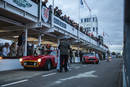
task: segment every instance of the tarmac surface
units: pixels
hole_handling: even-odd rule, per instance
[[[54,69],[50,71],[34,70],[25,70],[21,69],[17,70],[7,71],[0,72],[0,87],[119,87],[120,75],[122,63],[122,59],[114,59],[110,62],[104,61],[102,61],[98,64],[71,64],[70,67],[70,71],[68,72],[64,72],[60,73],[58,72]]]

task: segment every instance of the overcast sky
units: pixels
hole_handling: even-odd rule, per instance
[[[99,27],[99,34],[103,34],[103,30],[106,33],[104,37],[105,39],[105,43],[109,45],[111,51],[115,51],[119,52],[122,48],[123,38],[123,2],[124,4],[123,0],[86,0],[86,1],[91,9],[92,9],[92,15],[96,15],[98,17]],[[62,8],[63,13],[68,15],[69,16],[74,20],[77,22],[78,22],[78,13],[79,0],[55,0],[55,6],[58,6],[61,10]],[[81,8],[80,14],[82,18],[83,17],[84,17],[89,15],[88,9],[86,8]],[[52,0],[49,0],[48,6],[50,4],[52,4]]]

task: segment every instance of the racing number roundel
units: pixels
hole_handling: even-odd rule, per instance
[[[42,9],[42,18],[45,23],[47,23],[49,18],[49,9],[43,6]]]

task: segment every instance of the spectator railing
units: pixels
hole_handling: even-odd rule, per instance
[[[0,1],[0,8],[4,9],[8,11],[18,15],[19,16],[21,16],[34,22],[36,23],[40,22],[38,21],[39,15],[38,16],[39,9],[38,11],[39,7],[38,4],[30,0],[27,0],[26,4],[24,3],[18,2],[20,3],[16,2],[12,1],[14,0],[3,0],[5,1]],[[61,18],[54,16],[54,18],[53,23],[55,27],[57,27],[73,36],[79,38],[77,37],[79,32],[79,37],[80,39],[88,42],[98,47],[99,47],[98,44],[98,42],[82,32],[77,29],[61,19]],[[101,46],[102,49],[105,49],[103,48],[105,47]],[[6,4],[6,6],[3,5]],[[47,10],[44,11],[47,12]],[[47,17],[47,15],[44,16]],[[19,6],[20,5],[22,6]]]
[[[55,27],[57,27],[66,32],[72,35],[73,36],[77,37],[78,35],[79,32],[79,38],[92,44],[98,46],[97,42],[90,37],[86,35],[80,31],[69,24],[59,18],[55,16],[54,17],[54,23],[53,23]]]

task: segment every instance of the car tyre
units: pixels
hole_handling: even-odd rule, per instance
[[[45,64],[45,65],[44,69],[49,71],[50,69],[51,71],[51,61],[49,60],[47,60]]]

